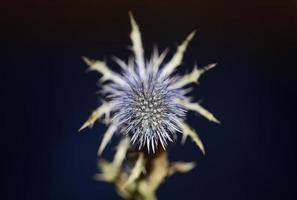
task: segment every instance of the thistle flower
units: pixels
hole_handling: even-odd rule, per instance
[[[80,129],[81,130],[87,127],[91,127],[97,119],[102,119],[104,115],[106,117],[102,120],[109,126],[103,138],[97,154],[101,154],[107,144],[111,139],[114,133],[118,132],[130,138],[130,144],[137,145],[139,149],[146,147],[148,151],[156,152],[159,143],[165,149],[168,144],[168,141],[173,142],[173,136],[178,132],[183,135],[182,142],[185,142],[186,137],[189,135],[204,154],[204,147],[196,132],[185,122],[187,111],[193,111],[198,113],[211,121],[219,123],[219,121],[208,111],[196,102],[191,102],[191,97],[186,96],[191,88],[187,86],[192,83],[197,83],[201,75],[206,71],[214,67],[217,64],[210,64],[204,67],[199,68],[195,65],[191,73],[183,75],[178,75],[176,71],[177,67],[181,65],[184,53],[189,43],[195,35],[195,31],[191,32],[181,44],[177,48],[176,52],[171,59],[167,63],[163,63],[165,57],[168,51],[166,50],[159,54],[157,48],[154,49],[151,58],[147,60],[144,57],[144,52],[139,28],[131,13],[129,13],[132,29],[130,36],[132,43],[133,56],[126,62],[114,56],[113,59],[121,68],[121,73],[117,73],[111,70],[104,61],[98,61],[83,57],[84,61],[89,65],[90,70],[99,72],[102,76],[100,80],[102,87],[101,93],[105,98],[103,104],[96,109]]]

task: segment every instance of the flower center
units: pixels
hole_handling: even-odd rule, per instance
[[[155,92],[152,92],[148,93],[142,93],[137,96],[135,101],[135,105],[136,111],[135,116],[141,120],[141,125],[142,129],[144,132],[144,134],[151,134],[151,131],[155,131],[164,117],[163,114],[165,110],[164,102],[162,102],[161,97],[157,95],[156,94]]]

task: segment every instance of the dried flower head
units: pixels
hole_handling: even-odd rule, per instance
[[[100,155],[115,132],[119,132],[130,138],[131,144],[137,143],[140,149],[146,146],[147,150],[154,152],[160,143],[164,150],[169,141],[173,142],[173,135],[177,132],[183,133],[183,143],[188,135],[190,136],[201,150],[204,154],[204,147],[196,132],[187,125],[185,121],[185,117],[188,110],[197,112],[211,121],[220,122],[209,112],[197,103],[191,102],[191,98],[186,96],[190,88],[184,88],[192,83],[197,83],[200,76],[206,71],[214,67],[217,64],[211,64],[199,69],[196,65],[191,73],[183,75],[176,75],[176,68],[181,64],[183,56],[188,44],[195,35],[195,31],[189,34],[183,42],[177,47],[177,51],[167,63],[163,63],[167,50],[159,54],[157,48],[155,48],[150,59],[145,60],[139,28],[134,19],[131,13],[129,12],[132,29],[130,36],[132,43],[132,50],[134,55],[126,62],[114,56],[113,59],[121,68],[121,73],[117,73],[113,71],[102,61],[97,61],[82,57],[91,69],[98,72],[102,75],[101,79],[101,83],[109,81],[102,86],[101,92],[104,96],[105,100],[102,105],[95,110],[87,121],[83,125],[80,130],[86,127],[92,126],[96,120],[101,118],[105,115],[104,122],[110,126],[104,136],[98,152]]]

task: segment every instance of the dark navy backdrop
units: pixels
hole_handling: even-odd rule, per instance
[[[44,199],[56,200],[75,199],[80,200],[119,199],[111,185],[93,181],[92,176],[96,171],[96,152],[106,127],[98,123],[91,129],[78,134],[77,130],[98,103],[96,80],[100,77],[94,73],[85,73],[86,66],[81,59],[82,55],[100,59],[106,58],[110,64],[109,56],[114,55],[125,58],[130,54],[126,47],[130,44],[128,36],[130,28],[127,11],[132,10],[141,28],[146,49],[150,52],[155,42],[163,49],[168,46],[172,49],[193,29],[197,29],[197,36],[190,45],[185,57],[181,72],[190,71],[195,61],[201,66],[213,62],[219,62],[218,67],[203,76],[199,85],[193,94],[197,100],[203,100],[203,105],[211,111],[222,121],[221,125],[213,124],[202,118],[193,115],[189,115],[190,124],[197,129],[206,146],[206,156],[202,156],[192,142],[188,141],[184,147],[179,144],[171,144],[169,148],[170,158],[174,160],[197,161],[197,167],[189,173],[171,177],[159,190],[158,195],[160,199],[199,199],[203,200],[222,199],[250,200],[261,199],[296,199],[296,91],[296,8],[296,2],[263,0],[233,2],[229,0],[191,1],[127,1],[123,2],[111,1],[19,1],[2,3],[1,26],[1,82],[4,111],[1,116],[2,163],[4,167],[5,193],[0,193],[7,199],[37,200]],[[117,140],[115,137],[103,156],[109,158],[113,153]]]

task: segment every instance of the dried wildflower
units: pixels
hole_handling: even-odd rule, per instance
[[[134,19],[130,12],[130,17],[132,28],[131,36],[133,56],[127,62],[115,57],[112,59],[122,68],[121,73],[117,73],[111,70],[105,62],[93,60],[83,57],[84,61],[88,64],[91,70],[99,72],[102,76],[100,80],[102,84],[102,88],[101,92],[105,98],[103,104],[96,109],[80,129],[81,130],[94,124],[96,120],[101,119],[109,126],[99,147],[98,154],[100,155],[114,134],[117,132],[123,135],[120,141],[114,157],[112,161],[107,161],[99,158],[98,167],[101,173],[95,173],[94,179],[107,182],[114,184],[118,194],[125,199],[136,200],[157,200],[156,192],[161,183],[168,177],[177,172],[186,173],[196,166],[193,162],[179,162],[170,163],[168,159],[168,153],[165,149],[169,141],[173,142],[174,134],[179,131],[182,135],[182,144],[189,135],[203,153],[205,153],[203,144],[196,132],[185,121],[187,111],[193,111],[198,113],[211,121],[219,123],[217,119],[197,102],[191,102],[191,97],[185,95],[192,89],[187,86],[192,83],[197,83],[201,75],[206,71],[214,67],[217,64],[211,64],[199,69],[196,65],[190,74],[178,75],[176,72],[177,67],[181,64],[184,53],[190,41],[195,36],[195,31],[189,34],[183,42],[177,47],[177,51],[167,63],[163,62],[168,50],[164,50],[160,55],[156,47],[150,59],[145,60],[139,28]],[[154,154],[148,155],[151,150]],[[163,148],[158,148],[159,143]],[[147,147],[147,151],[141,149]],[[137,143],[138,149],[134,148]]]
[[[98,153],[101,154],[107,144],[111,139],[116,131],[130,138],[130,144],[137,143],[139,150],[146,146],[148,152],[155,152],[159,143],[165,150],[168,141],[173,142],[173,135],[177,132],[183,133],[183,143],[188,135],[190,136],[204,154],[204,147],[196,132],[184,121],[188,110],[199,113],[210,121],[219,122],[212,114],[196,102],[191,102],[191,98],[186,95],[190,89],[185,87],[192,83],[198,83],[198,80],[204,72],[214,67],[217,64],[211,64],[199,69],[196,65],[191,73],[179,76],[176,72],[177,67],[181,64],[183,56],[188,44],[195,35],[195,31],[189,34],[183,42],[177,47],[177,51],[167,63],[163,63],[167,50],[160,54],[156,47],[150,59],[145,60],[139,28],[130,12],[130,18],[132,29],[130,36],[132,43],[132,49],[134,56],[129,59],[127,63],[119,58],[114,57],[114,61],[121,67],[121,73],[117,73],[111,70],[105,62],[93,60],[83,57],[84,61],[88,64],[91,70],[99,72],[102,76],[101,78],[102,88],[101,93],[104,94],[105,100],[101,106],[96,109],[80,129],[92,126],[96,120],[101,118],[105,115],[104,122],[109,125],[101,143]]]

